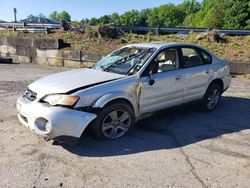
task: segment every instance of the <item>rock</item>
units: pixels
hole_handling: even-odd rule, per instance
[[[208,34],[208,37],[211,43],[212,42],[218,42],[223,41],[223,38],[221,36],[219,31],[213,30],[214,31],[210,31]]]
[[[207,37],[208,33],[206,32],[202,33],[199,33],[195,38],[195,40],[201,40]]]
[[[221,42],[225,40],[222,38],[222,36],[219,31],[215,30],[211,30],[213,31],[203,32],[205,33],[200,33],[194,38],[198,41],[199,40],[208,39],[210,43],[211,42]]]
[[[75,32],[81,33],[85,33],[85,29],[87,28],[84,27],[72,27],[70,30],[70,31]]]

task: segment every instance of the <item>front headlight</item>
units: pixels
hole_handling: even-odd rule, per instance
[[[43,98],[42,100],[53,106],[57,105],[72,106],[76,103],[79,98],[79,96],[71,96],[63,94],[52,94],[54,95],[49,95]]]

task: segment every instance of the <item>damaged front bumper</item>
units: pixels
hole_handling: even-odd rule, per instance
[[[98,116],[93,113],[84,112],[66,108],[58,106],[53,107],[49,106],[45,106],[45,105],[36,101],[31,102],[22,96],[18,98],[16,105],[18,113],[18,118],[21,124],[28,128],[32,131],[41,136],[47,139],[51,139],[66,142],[76,143],[81,136],[83,132],[90,123],[92,121]]]

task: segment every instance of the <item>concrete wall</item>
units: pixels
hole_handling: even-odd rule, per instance
[[[230,65],[230,69],[231,73],[236,74],[250,74],[250,62],[248,63],[231,63]]]
[[[20,63],[34,63],[44,65],[59,66],[72,67],[74,68],[89,67],[101,59],[101,55],[93,53],[86,52],[79,50],[66,50],[65,47],[70,46],[65,43],[60,39],[38,39],[26,38],[10,37],[0,36],[0,55],[6,57],[11,57],[13,60],[13,62]],[[250,74],[250,63],[231,63],[231,73],[240,74]]]
[[[5,57],[9,57],[13,58],[13,62],[20,63],[34,63],[44,65],[58,66],[73,67],[79,68],[80,67],[88,67],[93,65],[93,64],[101,59],[101,55],[93,53],[86,52],[79,50],[65,50],[64,48],[70,46],[65,43],[60,39],[38,39],[26,38],[10,37],[0,36],[0,55]]]

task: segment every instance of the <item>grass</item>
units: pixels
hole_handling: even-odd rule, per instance
[[[165,35],[161,35],[157,36],[152,33],[149,33],[145,35],[141,35],[130,33],[125,33],[121,38],[117,39],[101,39],[94,33],[90,31],[86,32],[85,34],[76,32],[56,32],[48,35],[40,34],[26,33],[18,32],[14,32],[10,31],[6,32],[1,31],[0,35],[9,36],[28,37],[39,38],[43,37],[52,38],[60,38],[67,42],[71,44],[71,49],[77,49],[89,51],[98,53],[102,55],[106,55],[116,49],[127,44],[134,43],[150,42],[155,41],[169,42],[192,43],[197,44],[209,50],[215,54],[219,57],[233,62],[250,62],[250,36],[225,36],[223,42],[209,42],[208,39],[205,39],[197,41],[195,38],[197,34],[192,34],[185,38],[177,38],[175,34]]]

